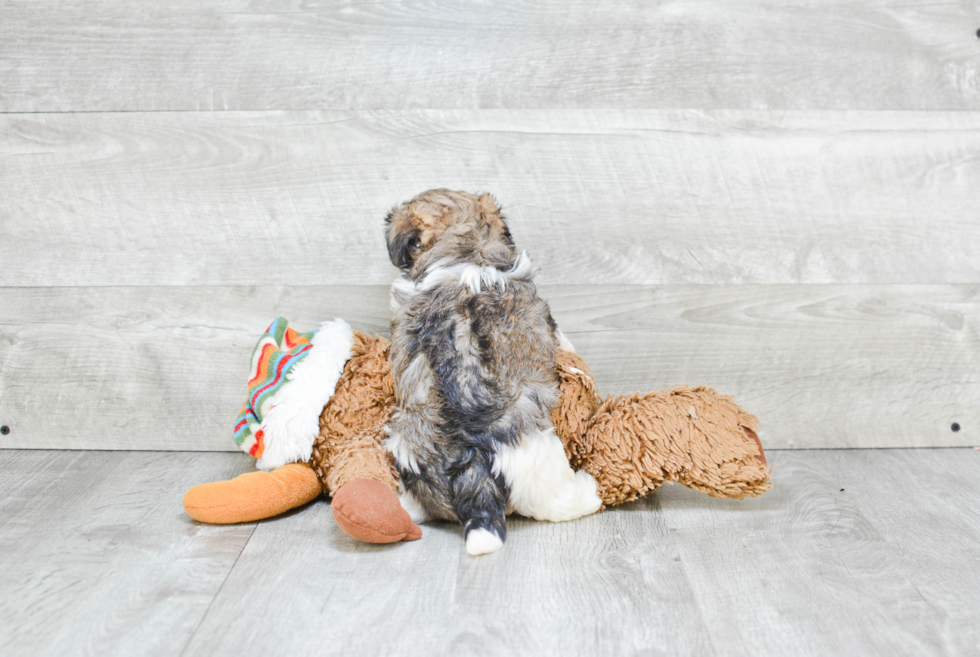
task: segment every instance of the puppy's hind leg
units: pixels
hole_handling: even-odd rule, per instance
[[[511,508],[519,514],[543,521],[560,522],[572,520],[598,511],[602,506],[594,478],[585,471],[574,472],[566,457],[563,444],[551,428],[524,434],[516,445],[502,447],[497,453],[493,471],[502,477],[509,492]]]
[[[460,464],[456,470],[452,483],[454,509],[459,520],[463,524],[467,551],[472,557],[493,552],[501,547],[506,536],[506,501],[507,497],[503,482],[491,473],[491,456],[481,450],[473,449],[468,455],[467,461]]]

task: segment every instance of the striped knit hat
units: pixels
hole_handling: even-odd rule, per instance
[[[234,427],[234,439],[238,447],[258,460],[256,465],[263,470],[271,470],[288,463],[306,461],[311,455],[313,442],[319,431],[319,416],[335,390],[345,364],[352,354],[353,334],[351,327],[339,318],[323,324],[320,330],[300,333],[289,327],[286,319],[280,317],[275,319],[258,341],[252,353],[250,373],[247,385],[248,396],[239,413]]]

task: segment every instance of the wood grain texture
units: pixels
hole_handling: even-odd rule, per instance
[[[610,513],[562,524],[541,523],[510,517],[506,548],[486,558],[475,559],[466,555],[461,530],[449,523],[424,526],[421,540],[388,547],[359,544],[336,527],[327,504],[314,504],[289,517],[260,524],[187,649],[185,655],[299,653],[378,655],[484,655],[711,654],[710,632],[703,623],[664,522],[657,514]],[[252,615],[234,612],[249,607]]]
[[[728,3],[722,0],[610,3],[578,2],[374,2],[370,3],[278,1],[164,2],[6,1],[0,7],[0,111],[262,110],[267,109],[582,108],[980,109],[980,81],[975,36],[980,9],[972,2],[912,4],[881,0]]]
[[[254,465],[246,455],[214,454],[63,452],[0,450],[0,653],[8,657],[28,655],[177,655],[191,636],[256,526],[203,527],[184,514],[180,503],[184,491],[197,483],[236,476]]]
[[[0,261],[1,286],[212,285],[387,285],[395,275],[382,241],[381,222],[388,207],[433,186],[492,191],[500,197],[519,247],[529,250],[545,284],[813,284],[974,283],[980,280],[980,244],[976,184],[980,177],[980,112],[914,112],[566,111],[131,113],[0,116]]]
[[[190,485],[236,475],[251,465],[247,456],[230,454],[0,450],[0,652],[6,656],[174,654],[197,655],[341,654],[386,655],[696,654],[701,655],[974,655],[980,647],[980,594],[972,574],[980,556],[980,452],[970,449],[769,451],[775,487],[758,500],[715,500],[672,484],[648,498],[574,522],[551,525],[510,517],[508,542],[500,552],[479,558],[467,557],[459,528],[451,524],[426,524],[420,541],[389,546],[361,545],[338,529],[324,500],[260,524],[226,527],[199,525],[182,514],[179,498]]]
[[[260,524],[190,644],[186,654],[301,652],[411,655],[672,654],[723,655],[971,655],[977,648],[974,618],[980,610],[980,595],[965,575],[977,561],[977,486],[960,486],[960,478],[980,473],[980,455],[970,450],[773,451],[775,487],[762,498],[737,502],[714,500],[673,485],[646,499],[571,523],[553,525],[510,518],[508,540],[501,552],[475,559],[465,555],[459,530],[451,524],[425,525],[421,541],[389,547],[357,545],[332,525],[326,505],[316,503],[289,517]],[[930,483],[912,486],[899,473],[910,466]],[[243,607],[261,612],[246,618]],[[958,573],[960,581],[942,590]]]
[[[968,452],[956,451],[950,454],[928,450],[859,451],[850,460],[842,453],[833,453],[827,461],[840,473],[839,484],[859,494],[853,500],[854,506],[867,517],[882,539],[893,547],[896,566],[906,575],[915,590],[918,605],[929,604],[931,617],[940,621],[934,633],[942,653],[968,655],[980,651],[980,626],[975,622],[977,605],[980,600],[973,570],[959,564],[980,563],[980,506],[975,498],[980,453],[975,449]],[[877,468],[882,474],[869,481],[865,473]],[[894,504],[895,497],[902,500],[915,499],[915,504]]]
[[[730,655],[789,655],[870,654],[971,655],[980,647],[975,619],[980,603],[970,564],[977,564],[977,486],[962,485],[964,474],[975,478],[980,470],[980,455],[974,449],[777,452],[772,458],[775,486],[764,497],[728,505],[711,505],[673,486],[657,497],[714,643]],[[944,583],[956,578],[962,580],[943,591]]]
[[[11,430],[0,442],[7,447],[98,449],[235,450],[230,429],[245,397],[249,360],[257,339],[276,316],[283,315],[304,331],[317,327],[324,321],[340,315],[358,329],[376,332],[388,328],[387,288],[287,288],[0,288],[5,320],[0,326],[0,415]]]
[[[764,443],[771,448],[881,447],[970,445],[979,442],[980,352],[980,289],[976,286],[684,286],[542,286],[557,321],[591,365],[602,393],[644,392],[682,383],[708,384],[761,417]],[[0,288],[0,422],[12,430],[0,439],[1,446],[26,448],[234,450],[230,427],[243,400],[249,355],[259,334],[275,316],[283,315],[304,331],[338,315],[368,333],[388,332],[387,287],[292,287],[112,288]]]
[[[560,307],[576,308],[572,340],[591,366],[602,391],[621,393],[652,390],[682,383],[705,383],[730,396],[761,418],[764,443],[779,448],[894,447],[974,445],[980,441],[980,409],[974,401],[980,397],[980,286],[706,286],[624,287],[545,290],[561,323]]]

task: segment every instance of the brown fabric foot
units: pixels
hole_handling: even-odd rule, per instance
[[[742,427],[745,434],[757,443],[759,454],[755,457],[763,466],[767,466],[767,461],[761,441],[755,431],[747,427]]]
[[[422,534],[421,529],[413,523],[409,515],[402,507],[397,496],[385,483],[369,479],[356,479],[345,484],[336,491],[331,502],[334,517],[338,525],[353,538],[369,543],[384,544],[397,542],[403,540],[411,541],[420,538]]]

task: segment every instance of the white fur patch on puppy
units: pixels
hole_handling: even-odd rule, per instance
[[[387,429],[389,433],[388,437],[384,439],[383,443],[386,449],[391,453],[395,460],[397,465],[404,470],[409,470],[418,475],[420,471],[414,450],[404,440],[401,434],[397,433],[391,433],[390,425]]]
[[[409,279],[404,274],[392,282],[390,290],[389,308],[394,314],[417,293],[417,287],[415,283]]]
[[[313,443],[319,432],[319,418],[326,404],[332,396],[347,361],[352,356],[353,330],[344,320],[338,318],[324,323],[311,341],[312,347],[300,362],[293,367],[287,376],[287,382],[271,399],[261,427],[265,437],[264,453],[255,463],[260,470],[270,471],[289,463],[305,462],[311,457]]]
[[[428,513],[416,499],[412,493],[402,487],[399,482],[399,501],[404,510],[408,513],[412,521],[417,524],[421,524],[431,519]]]
[[[552,428],[538,432],[524,435],[516,446],[501,446],[495,456],[493,471],[495,475],[502,474],[510,490],[509,509],[522,515],[544,521],[559,522],[572,520],[598,511],[602,504],[594,478],[585,471],[573,472],[565,455],[562,443]]]
[[[466,547],[467,553],[471,556],[477,556],[494,552],[500,549],[504,542],[497,536],[488,530],[481,528],[470,530],[466,537]]]
[[[504,290],[509,282],[517,280],[531,280],[536,272],[526,252],[522,252],[516,259],[514,264],[509,270],[503,271],[487,266],[481,266],[470,263],[461,263],[453,265],[445,265],[440,262],[428,271],[417,288],[424,291],[431,289],[445,282],[456,281],[463,285],[468,286],[473,293],[479,293],[484,287]]]

